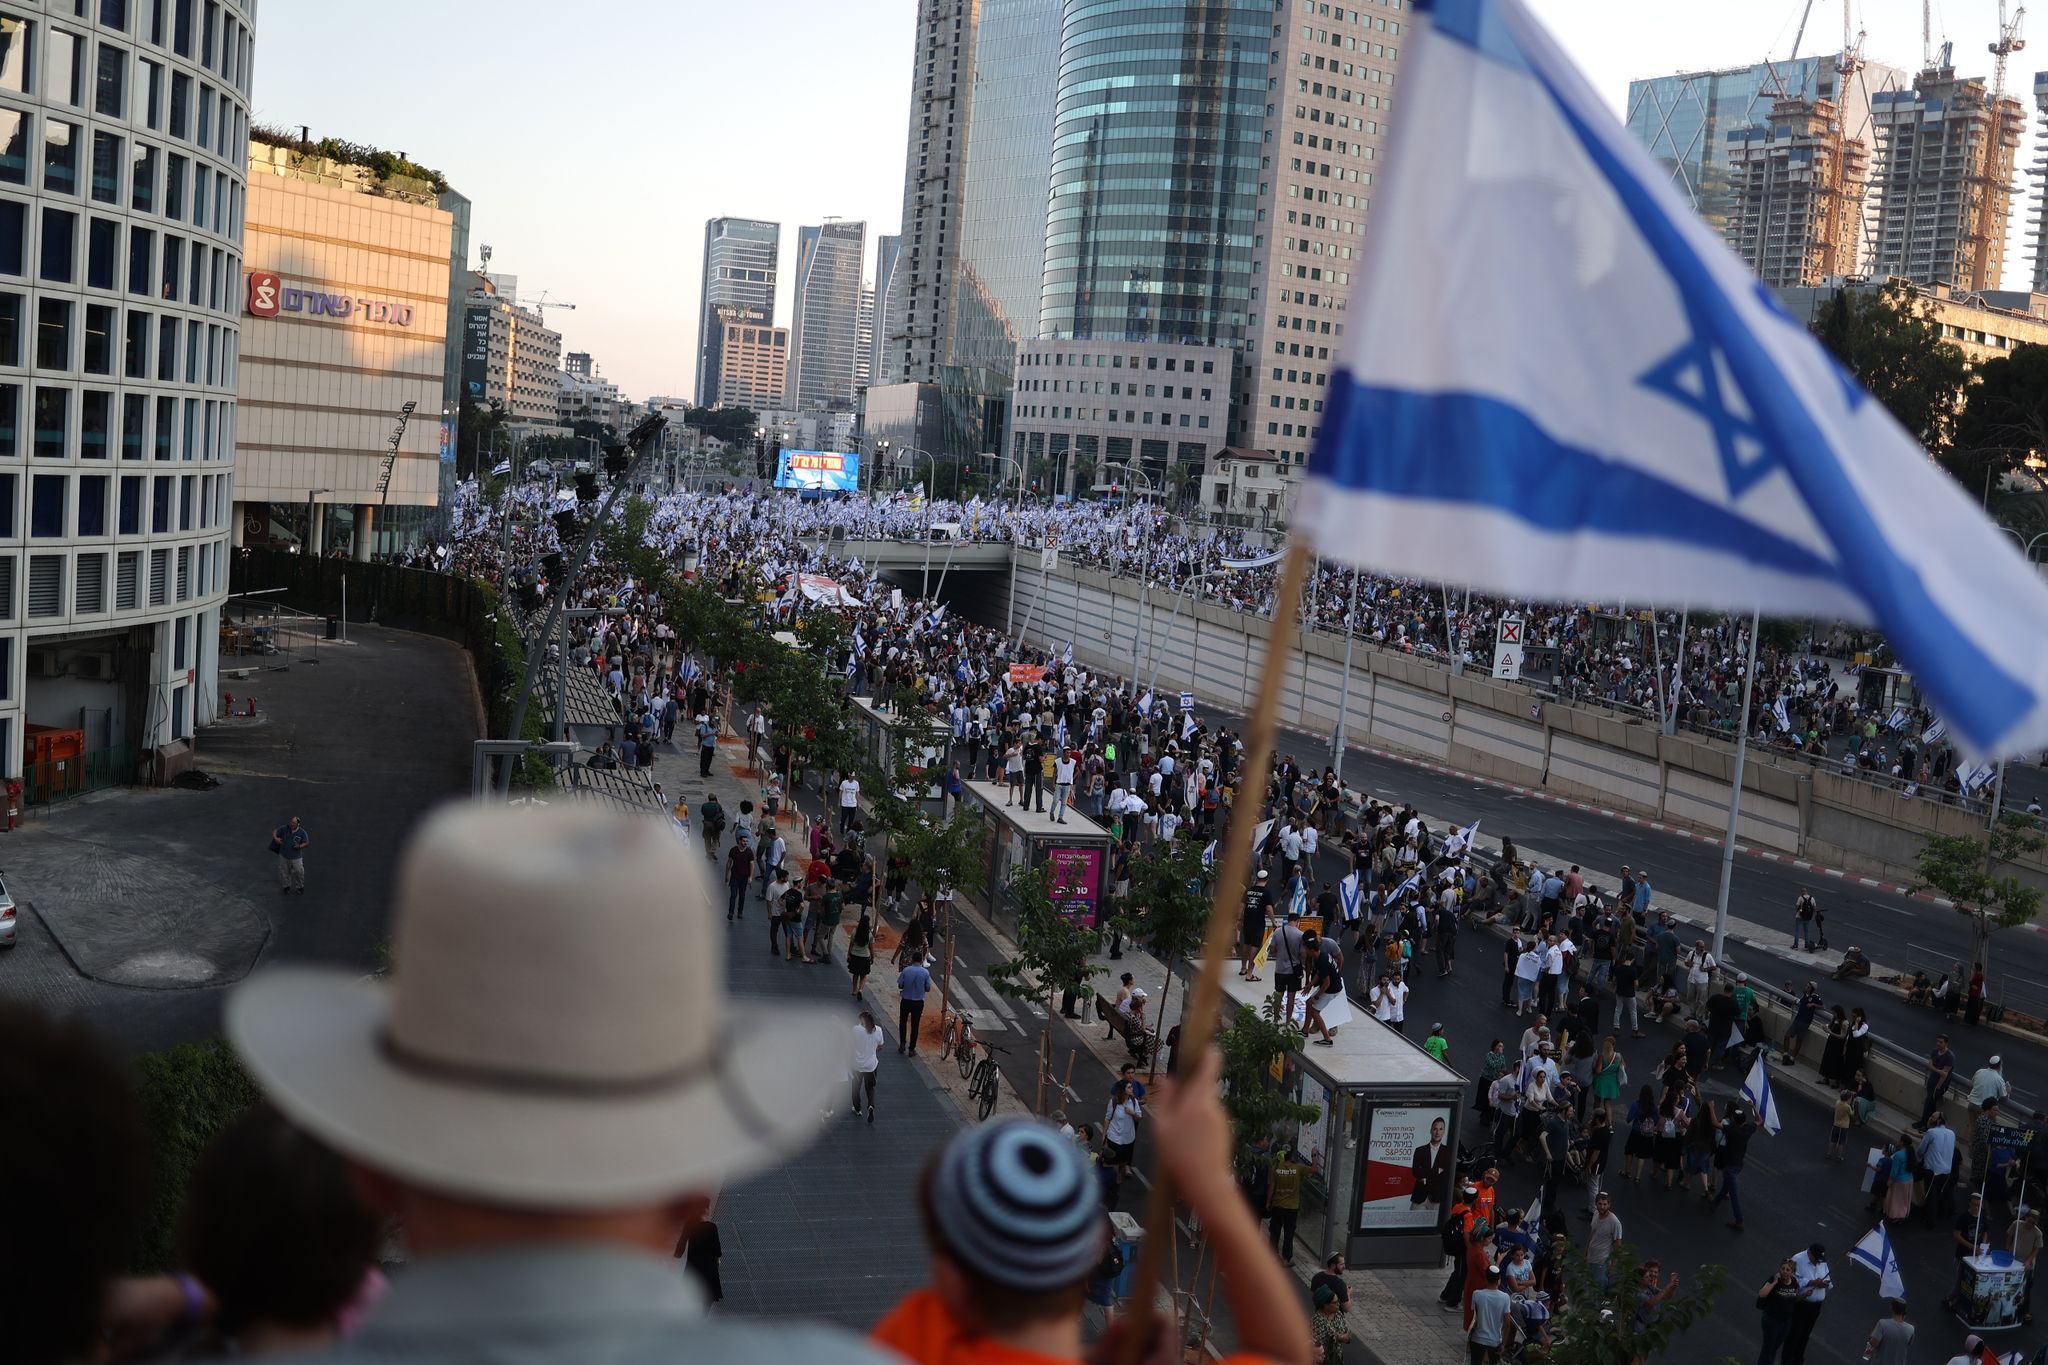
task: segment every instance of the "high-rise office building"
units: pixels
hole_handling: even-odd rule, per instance
[[[858,320],[865,251],[865,222],[830,220],[821,225],[800,227],[799,232],[791,339],[790,398],[798,409],[807,411],[850,410],[855,401],[855,378],[859,354]]]
[[[1017,344],[1038,332],[1045,240],[1045,202],[1051,164],[1062,27],[1061,0],[920,0],[903,209],[903,307],[889,318],[890,379],[934,383],[944,365],[985,368],[1007,377],[1013,369]]]
[[[27,779],[29,801],[94,782],[95,772],[126,782],[142,755],[159,778],[191,765],[194,730],[218,714],[221,607],[226,596],[237,425],[238,338],[242,314],[283,302],[276,285],[242,269],[254,4],[220,0],[210,5],[10,5],[0,12],[0,368],[0,646],[0,775]],[[24,768],[24,745],[48,730],[75,761]]]
[[[764,310],[718,305],[719,339],[716,347],[719,391],[724,406],[750,409],[758,413],[782,407],[787,383],[790,335],[787,329],[770,326]]]
[[[465,392],[472,402],[497,405],[514,422],[554,425],[560,405],[561,335],[547,325],[539,312],[519,305],[514,277],[476,272],[473,276],[466,309],[464,375]]]
[[[873,287],[864,285],[860,291],[857,321],[857,356],[854,380],[856,390],[865,389],[872,383],[875,337],[876,294]]]
[[[1011,451],[1021,458],[1074,454],[1072,484],[1082,468],[1134,461],[1156,479],[1180,480],[1227,446],[1271,453],[1282,478],[1292,478],[1312,448],[1357,266],[1409,10],[1376,0],[1355,10],[1312,0],[1288,0],[1283,12],[1259,4],[1160,6],[1136,37],[1122,28],[1124,13],[1070,12],[1064,30],[1040,331],[1013,402]],[[1179,353],[1143,354],[1144,374],[1129,375],[1131,356],[1056,343],[1128,339],[1168,344]],[[1215,422],[1207,401],[1229,392],[1228,424]],[[1229,375],[1215,374],[1218,353],[1235,358]]]
[[[1038,334],[1041,338],[1162,341],[1234,345],[1246,334],[1264,127],[1276,16],[1271,0],[1134,0],[1124,5],[1070,4],[1062,31]]]
[[[1845,135],[1839,109],[1829,100],[1782,99],[1773,104],[1768,122],[1736,130],[1729,134],[1728,167],[1734,203],[1723,236],[1763,282],[1776,288],[1818,285],[1825,279],[1854,275],[1862,253],[1865,194],[1870,158],[1868,142]]]
[[[1061,23],[1037,338],[1029,346],[1034,362],[1012,398],[1010,451],[1023,462],[1048,461],[1040,478],[1066,488],[1085,482],[1086,470],[1134,464],[1156,483],[1175,465],[1199,465],[1222,441],[1220,432],[1198,429],[1200,398],[1191,396],[1188,410],[1163,407],[1168,366],[1177,406],[1184,372],[1208,378],[1213,396],[1233,381],[1215,372],[1216,348],[1235,352],[1253,336],[1253,268],[1276,184],[1263,159],[1283,150],[1265,145],[1268,113],[1297,73],[1280,74],[1281,17],[1269,0],[1137,0],[1121,6],[1069,4]],[[1143,376],[1116,374],[1142,348]],[[1061,346],[1059,342],[1138,343],[1129,354],[1114,346]],[[1160,430],[1160,413],[1170,413],[1172,430]],[[1301,14],[1312,35],[1318,21]],[[1312,65],[1318,91],[1324,74]]]
[[[869,383],[874,386],[897,382],[891,375],[892,354],[888,342],[892,309],[903,305],[902,287],[896,280],[902,237],[898,234],[877,236],[873,294],[873,319]]]
[[[1410,10],[1381,4],[1309,13],[1307,0],[1294,0],[1289,22],[1275,42],[1283,75],[1267,124],[1272,169],[1261,176],[1260,229],[1254,236],[1250,333],[1242,349],[1230,445],[1274,453],[1276,474],[1290,481],[1304,465],[1321,422],[1332,358],[1341,347],[1346,313],[1360,256]]]
[[[1779,99],[1830,100],[1837,108],[1844,137],[1875,143],[1870,112],[1874,95],[1906,86],[1903,71],[1850,54],[1848,79],[1843,79],[1843,53],[1641,79],[1630,82],[1626,117],[1630,132],[1670,170],[1676,185],[1709,224],[1725,234],[1736,203],[1728,159],[1731,132],[1769,123],[1771,109]]]
[[[2033,91],[2040,122],[2037,137],[2037,154],[2029,172],[2035,181],[2031,211],[2032,215],[2033,258],[2032,293],[2048,294],[2048,72],[2040,72],[2034,76]]]
[[[1959,78],[1945,62],[1918,74],[1909,89],[1882,92],[1873,97],[1873,120],[1877,131],[1876,224],[1871,270],[1873,274],[1903,277],[1919,284],[1946,284],[1971,293],[2000,287],[2010,214],[2015,155],[2026,124],[2023,104],[2010,96],[1993,99],[1983,78]]]
[[[701,407],[718,405],[716,357],[708,354],[715,344],[714,329],[720,325],[715,309],[721,305],[760,309],[770,321],[774,313],[780,228],[777,222],[722,216],[706,222],[701,286],[696,399]]]

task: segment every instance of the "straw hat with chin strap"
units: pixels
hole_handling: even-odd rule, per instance
[[[262,1088],[287,1116],[346,1156],[419,1187],[499,1205],[565,1210],[619,1208],[717,1187],[722,1181],[778,1162],[812,1141],[844,1068],[844,1040],[831,1012],[726,999],[721,939],[702,862],[665,822],[587,810],[523,811],[460,805],[432,815],[414,837],[401,866],[394,909],[396,970],[390,983],[366,981],[347,971],[286,967],[261,970],[231,995],[225,1031]]]

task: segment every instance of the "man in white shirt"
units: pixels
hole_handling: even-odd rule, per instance
[[[859,780],[850,772],[846,772],[839,785],[840,830],[842,834],[852,829],[858,811],[860,788]]]
[[[1382,977],[1371,993],[1371,997],[1375,1018],[1397,1032],[1405,1032],[1405,1003],[1409,987],[1397,976],[1389,974]]]
[[[1974,1110],[1981,1110],[1988,1099],[1998,1099],[2001,1103],[2009,1097],[2010,1087],[2002,1073],[2002,1057],[1993,1054],[1986,1066],[1973,1073],[1969,1101]]]
[[[1070,751],[1063,751],[1055,760],[1054,768],[1055,798],[1052,810],[1054,823],[1065,823],[1064,812],[1071,796],[1077,765]]]
[[[1292,875],[1301,857],[1303,845],[1301,836],[1290,821],[1282,825],[1278,835],[1278,842],[1284,862],[1282,874],[1283,878]]]
[[[1796,1283],[1800,1289],[1800,1296],[1793,1308],[1791,1325],[1783,1345],[1781,1358],[1788,1365],[1803,1365],[1808,1340],[1819,1317],[1823,1303],[1832,1287],[1832,1274],[1823,1244],[1815,1241],[1806,1251],[1792,1257]]]

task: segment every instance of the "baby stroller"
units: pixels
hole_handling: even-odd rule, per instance
[[[1523,1360],[1532,1347],[1535,1353],[1526,1357],[1533,1360],[1544,1358],[1551,1345],[1549,1322],[1551,1318],[1550,1295],[1541,1290],[1511,1298],[1508,1326],[1509,1330],[1504,1336],[1501,1359],[1506,1362]]]

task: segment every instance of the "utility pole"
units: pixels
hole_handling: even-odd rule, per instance
[[[1712,947],[1713,954],[1718,961],[1724,951],[1735,848],[1746,757],[1749,717],[1755,676],[1760,617],[1760,608],[1754,610],[1747,650],[1747,662],[1740,702],[1738,741],[1733,772],[1716,905]]]

